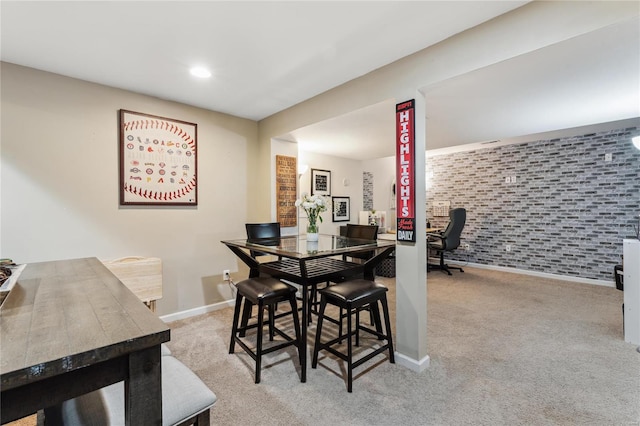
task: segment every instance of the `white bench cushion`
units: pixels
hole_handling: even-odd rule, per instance
[[[201,381],[199,377],[177,359],[169,355],[161,356],[162,364],[162,401],[163,425],[174,425],[179,423],[211,408],[217,400],[216,395]],[[124,382],[119,382],[101,389],[65,402],[60,406],[61,410],[60,414],[64,425],[82,425],[119,426],[125,424],[124,401]]]
[[[165,343],[162,343],[161,346],[161,356],[168,356],[172,355],[171,351]]]

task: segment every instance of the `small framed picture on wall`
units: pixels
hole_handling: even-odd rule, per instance
[[[311,169],[311,195],[316,195],[331,196],[331,172],[327,170]]]
[[[342,222],[350,220],[350,197],[332,197],[333,222]]]

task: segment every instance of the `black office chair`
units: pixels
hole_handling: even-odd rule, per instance
[[[452,276],[450,269],[456,269],[464,272],[462,268],[449,266],[444,261],[444,253],[448,251],[452,251],[458,248],[460,244],[460,237],[466,221],[466,211],[463,207],[450,210],[449,214],[450,220],[444,232],[440,233],[427,233],[427,248],[436,250],[439,255],[440,260],[439,265],[432,265],[428,264],[428,270],[433,269],[439,269]]]

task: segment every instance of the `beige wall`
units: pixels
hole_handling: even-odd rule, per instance
[[[238,270],[238,260],[219,240],[243,237],[252,193],[257,161],[257,123],[252,121],[5,63],[1,64],[1,234],[0,257],[10,257],[20,263],[93,256],[104,259],[133,255],[161,257],[164,268],[164,297],[158,304],[158,314],[167,314],[215,303],[229,298],[228,286],[221,279],[222,269]],[[198,207],[119,207],[118,176],[118,109],[125,109],[198,123]]]
[[[310,168],[300,177],[300,188],[301,192],[311,193],[311,169],[329,170],[331,174],[331,196],[327,197],[328,202],[332,201],[332,196],[349,197],[350,201],[350,220],[346,222],[333,222],[333,214],[331,210],[322,213],[323,221],[319,228],[321,233],[338,235],[340,226],[349,223],[358,224],[358,212],[362,209],[363,191],[363,175],[362,162],[354,160],[310,152],[300,151],[298,160],[302,164],[307,164]],[[299,213],[299,220],[301,232],[305,233],[308,222],[305,212],[301,209]]]
[[[395,200],[392,195],[392,183],[394,182],[396,171],[396,160],[395,156],[363,161],[363,170],[372,173],[373,177],[373,209],[386,212],[386,227],[395,230],[396,226],[396,219]],[[416,161],[420,161],[420,157],[416,157]]]

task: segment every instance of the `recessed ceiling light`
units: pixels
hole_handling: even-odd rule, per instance
[[[194,76],[201,78],[207,78],[211,77],[211,72],[205,68],[203,67],[195,67],[191,68],[190,73]]]

